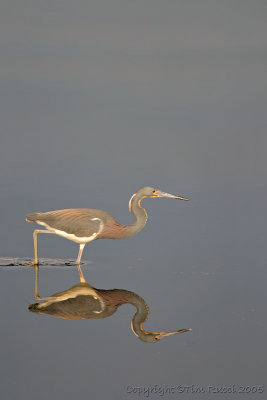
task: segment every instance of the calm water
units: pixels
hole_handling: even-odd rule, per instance
[[[267,299],[266,282],[266,140],[266,2],[258,0],[250,4],[240,2],[126,2],[117,1],[37,2],[21,0],[15,7],[10,2],[0,6],[0,115],[1,119],[0,176],[1,225],[0,236],[0,283],[1,355],[0,394],[3,399],[29,399],[33,394],[41,400],[78,398],[113,399],[163,398],[170,399],[263,399],[266,395],[266,303]],[[20,265],[33,257],[32,233],[34,226],[23,221],[29,212],[78,207],[99,208],[110,212],[122,223],[130,223],[132,219],[128,211],[128,202],[133,192],[143,185],[156,186],[164,191],[192,198],[190,203],[166,199],[143,200],[149,216],[147,227],[135,237],[123,240],[101,240],[90,243],[85,247],[83,273],[88,284],[98,289],[123,289],[137,293],[149,304],[150,314],[143,328],[149,331],[170,331],[192,327],[190,332],[172,336],[153,344],[141,342],[131,331],[131,321],[136,310],[132,305],[124,304],[111,317],[95,320],[66,320],[29,312],[28,305],[34,302],[34,268]],[[42,262],[39,273],[39,295],[46,296],[66,290],[79,283],[79,274],[73,262],[79,253],[77,244],[53,235],[39,235],[39,254]]]

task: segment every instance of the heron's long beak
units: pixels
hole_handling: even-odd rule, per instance
[[[187,332],[193,330],[190,328],[186,329],[181,329],[176,331],[170,332],[161,332],[160,335],[161,339],[163,337],[165,337],[176,334],[181,333]]]
[[[173,195],[165,192],[163,192],[159,190],[156,191],[156,196],[159,197],[165,197],[177,199],[188,201],[190,201],[190,199],[189,198],[185,198],[180,196]]]

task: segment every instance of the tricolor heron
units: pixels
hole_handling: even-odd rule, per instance
[[[39,265],[38,256],[37,237],[39,233],[53,233],[71,240],[79,244],[79,251],[76,263],[80,265],[83,250],[86,243],[98,239],[113,239],[126,238],[135,235],[143,229],[147,221],[148,216],[146,211],[141,205],[141,201],[145,198],[165,197],[189,201],[190,199],[170,194],[154,188],[146,186],[139,189],[132,196],[129,202],[129,210],[136,218],[132,224],[128,225],[121,224],[109,213],[101,210],[81,208],[82,209],[68,209],[45,212],[36,212],[27,215],[26,222],[35,222],[46,227],[45,231],[37,229],[33,231],[34,247],[34,265]]]
[[[128,290],[118,289],[107,290],[105,289],[97,289],[88,284],[85,280],[79,265],[78,266],[80,277],[80,283],[64,291],[56,293],[47,297],[40,297],[38,291],[38,278],[39,266],[35,265],[35,282],[34,297],[39,300],[44,300],[43,302],[31,304],[28,307],[29,311],[40,314],[44,314],[65,319],[97,319],[109,317],[117,311],[118,307],[124,304],[132,304],[137,310],[132,319],[131,326],[134,333],[139,339],[145,342],[155,342],[165,337],[176,334],[190,331],[191,329],[182,329],[170,332],[151,332],[144,330],[143,323],[147,320],[149,313],[149,308],[144,299],[137,294]]]

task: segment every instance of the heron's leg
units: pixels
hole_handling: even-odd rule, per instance
[[[85,244],[80,244],[80,246],[78,256],[76,262],[77,265],[79,265],[81,260],[81,255],[82,257],[83,250],[85,246]]]
[[[77,266],[79,274],[80,279],[80,283],[85,283],[86,281],[83,274],[80,264],[77,264]]]
[[[37,237],[39,233],[54,233],[53,231],[47,230],[41,230],[37,229],[33,231],[34,248],[34,260],[33,265],[39,265],[38,254]]]
[[[34,265],[35,271],[35,275],[34,292],[34,298],[38,300],[52,300],[56,298],[54,297],[50,296],[46,297],[43,297],[39,296],[38,289],[39,272],[39,265]]]

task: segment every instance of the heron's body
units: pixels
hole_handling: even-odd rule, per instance
[[[32,213],[27,216],[27,222],[35,222],[46,227],[48,230],[52,230],[56,235],[62,236],[80,244],[85,244],[90,241],[97,239],[102,232],[102,238],[106,238],[103,228],[112,227],[113,224],[118,224],[114,217],[110,214],[101,210],[87,209],[70,209],[60,210],[42,213]]]
[[[126,238],[134,235],[144,228],[147,220],[147,215],[146,211],[141,205],[142,199],[148,197],[168,197],[186,200],[190,200],[179,196],[172,195],[150,187],[145,187],[138,190],[131,198],[129,204],[129,210],[135,217],[135,221],[129,225],[120,224],[110,213],[101,210],[81,208],[79,209],[68,209],[45,212],[38,212],[27,215],[26,221],[31,222],[35,222],[45,227],[47,230],[34,230],[34,239],[35,257],[34,264],[38,264],[37,237],[38,233],[53,233],[76,242],[80,245],[80,249],[76,263],[80,263],[81,257],[85,244],[96,239],[113,239]]]

